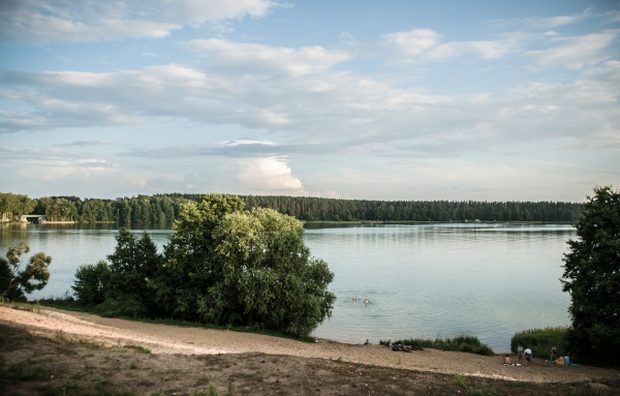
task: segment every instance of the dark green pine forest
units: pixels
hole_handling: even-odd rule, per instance
[[[239,196],[247,208],[270,208],[304,221],[323,221],[330,222],[353,221],[399,222],[452,221],[456,222],[471,221],[516,221],[539,222],[562,222],[573,223],[578,220],[583,207],[583,203],[543,201],[538,202],[518,201],[499,202],[477,201],[394,201],[337,199],[310,197],[270,196],[247,196]],[[205,194],[168,194],[142,195],[112,199],[82,198],[71,196],[52,196],[33,199],[25,195],[8,193],[0,193],[0,216],[4,221],[17,220],[24,214],[45,215],[47,221],[73,221],[83,223],[112,222],[124,226],[165,227],[171,225],[186,202],[201,202]]]

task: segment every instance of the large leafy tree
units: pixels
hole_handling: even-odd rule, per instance
[[[243,210],[243,203],[237,196],[210,194],[199,204],[189,202],[184,205],[173,226],[174,232],[164,252],[165,260],[154,284],[156,289],[156,298],[159,306],[167,314],[179,318],[192,321],[201,319],[205,321],[215,322],[217,318],[202,316],[197,315],[199,304],[206,305],[209,298],[209,288],[217,279],[222,277],[221,269],[215,263],[215,250],[218,245],[213,232],[225,215]]]
[[[159,311],[155,298],[155,291],[152,282],[161,265],[161,256],[157,251],[157,247],[146,232],[140,239],[126,229],[121,229],[116,237],[117,245],[113,254],[108,256],[109,264],[105,261],[101,261],[95,265],[84,265],[79,267],[76,273],[76,280],[73,287],[79,303],[89,306],[98,305],[98,309],[105,314],[139,317],[159,315]]]
[[[578,239],[569,241],[570,250],[564,257],[563,289],[571,294],[572,302],[569,309],[572,317],[572,328],[569,333],[568,340],[572,354],[582,361],[605,363],[617,363],[617,358],[620,354],[620,193],[607,186],[594,189],[594,196],[588,198],[581,220],[577,224]]]
[[[304,245],[302,224],[298,220],[269,209],[256,209],[252,211],[243,211],[243,202],[236,196],[208,195],[200,204],[189,203],[183,209],[175,225],[175,233],[166,249],[164,269],[157,283],[161,301],[167,301],[173,315],[189,319],[221,324],[232,324],[262,327],[300,336],[306,335],[325,318],[330,315],[335,296],[326,289],[333,277],[324,261],[311,258],[309,250]]]
[[[30,257],[24,268],[22,255],[29,253],[29,246],[24,242],[10,248],[6,254],[6,259],[0,258],[0,296],[9,300],[25,300],[25,294],[42,289],[47,283],[49,279],[49,274],[48,267],[52,261],[51,257],[42,252],[37,253]]]
[[[157,251],[157,247],[148,234],[144,233],[140,239],[123,227],[116,237],[117,245],[114,253],[108,256],[110,273],[106,299],[110,305],[110,309],[116,313],[131,316],[154,316],[159,313],[155,303],[154,290],[151,283],[160,266],[161,256]]]

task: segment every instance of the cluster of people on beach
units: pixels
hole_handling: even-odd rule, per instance
[[[517,348],[517,361],[513,363],[512,355],[510,354],[505,355],[504,360],[504,365],[521,366],[525,365],[525,366],[529,365],[532,361],[533,357],[533,353],[531,348],[527,345],[524,349],[520,344]],[[563,356],[562,354],[558,354],[555,346],[551,348],[550,357],[546,362],[553,363],[559,365],[567,366],[571,365],[570,358],[568,355]]]

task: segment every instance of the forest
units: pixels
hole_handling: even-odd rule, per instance
[[[308,197],[239,195],[247,208],[270,208],[304,221],[322,221],[331,222],[354,221],[399,222],[416,222],[439,221],[443,222],[486,221],[568,222],[573,223],[579,219],[583,207],[583,203],[546,201],[533,202],[525,201],[492,202],[484,201],[449,201],[445,200],[429,201],[394,201],[339,199]],[[206,194],[182,194],[178,193],[134,196],[113,199],[83,198],[72,196],[52,196],[33,199],[26,195],[7,193],[0,193],[0,218],[4,221],[19,220],[19,216],[26,214],[45,215],[47,221],[73,221],[81,223],[111,222],[124,226],[169,227],[177,217],[186,202],[200,202]]]

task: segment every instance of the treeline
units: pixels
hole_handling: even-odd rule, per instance
[[[545,201],[541,202],[514,201],[506,202],[468,201],[398,201],[352,200],[305,197],[271,196],[251,196],[239,196],[248,208],[260,207],[273,209],[301,220],[310,221],[473,221],[515,221],[576,222],[579,218],[583,205],[579,203]],[[71,221],[87,223],[106,222],[113,222],[123,226],[169,226],[178,215],[184,202],[199,202],[206,196],[202,194],[172,194],[142,195],[112,199],[81,198],[72,196],[45,197],[31,200],[28,196],[8,193],[0,193],[0,211],[4,218],[18,219],[20,214],[32,214],[45,215],[48,221]]]
[[[313,221],[473,221],[477,220],[486,221],[519,221],[576,222],[581,214],[582,204],[578,203],[545,201],[541,202],[514,201],[506,202],[466,201],[388,201],[366,200],[347,200],[305,197],[261,196],[244,196],[247,207],[266,207],[274,209],[302,220]]]
[[[0,193],[0,222],[7,222],[19,219],[20,216],[26,214],[30,214],[35,205],[34,201],[26,195],[7,193]]]

